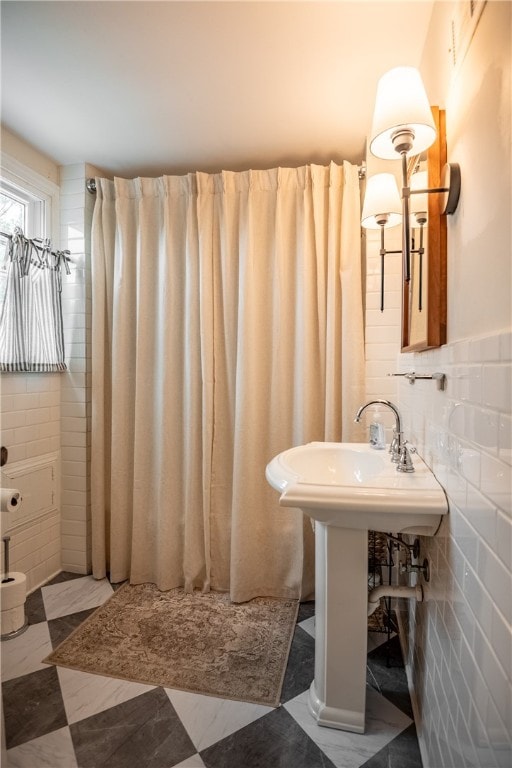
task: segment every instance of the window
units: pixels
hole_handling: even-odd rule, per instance
[[[0,180],[0,232],[12,235],[16,227],[20,227],[28,237],[43,237],[45,233],[45,202],[28,193],[15,185],[4,180]],[[9,240],[1,236],[0,241],[0,308],[4,300],[7,273]]]
[[[57,222],[51,218],[56,209],[58,187],[16,162],[3,156],[0,181],[0,231],[8,237],[0,237],[0,371],[43,372],[65,370],[61,302],[61,269],[63,265],[63,256],[53,243],[50,250],[42,240],[52,231],[57,232]]]

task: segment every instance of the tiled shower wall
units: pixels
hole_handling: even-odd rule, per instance
[[[97,174],[95,169],[84,163],[61,167],[61,246],[71,251],[73,264],[71,276],[66,278],[63,290],[63,312],[66,352],[67,372],[62,375],[61,410],[62,493],[61,497],[62,541],[62,569],[85,574],[90,571],[91,561],[90,525],[90,440],[91,376],[90,368],[91,352],[91,268],[90,261],[92,212],[95,198],[86,190],[86,179]]]

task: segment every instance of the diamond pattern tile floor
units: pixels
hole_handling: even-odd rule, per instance
[[[63,573],[48,585],[28,597],[26,611],[31,626],[23,635],[2,643],[2,686],[7,752],[6,768],[201,768],[422,768],[413,716],[398,638],[373,633],[369,639],[367,690],[367,730],[363,736],[317,726],[307,710],[307,691],[314,675],[314,603],[301,604],[282,691],[281,706],[276,709],[114,679],[41,664],[41,660],[112,594],[114,588],[106,581]]]

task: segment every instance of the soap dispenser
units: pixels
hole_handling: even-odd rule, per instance
[[[373,419],[370,425],[369,442],[372,447],[377,450],[385,449],[386,445],[385,430],[381,418],[380,409],[378,405],[375,409]]]

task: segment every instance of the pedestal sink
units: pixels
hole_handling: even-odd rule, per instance
[[[386,451],[377,451],[366,444],[315,442],[289,449],[275,457],[267,466],[266,477],[271,486],[281,493],[280,506],[299,508],[315,521],[316,557],[316,610],[315,677],[309,692],[309,709],[319,724],[359,733],[364,733],[366,680],[368,571],[368,530],[433,535],[448,508],[445,493],[427,466],[416,453],[413,458],[415,472],[409,474],[399,473]]]

